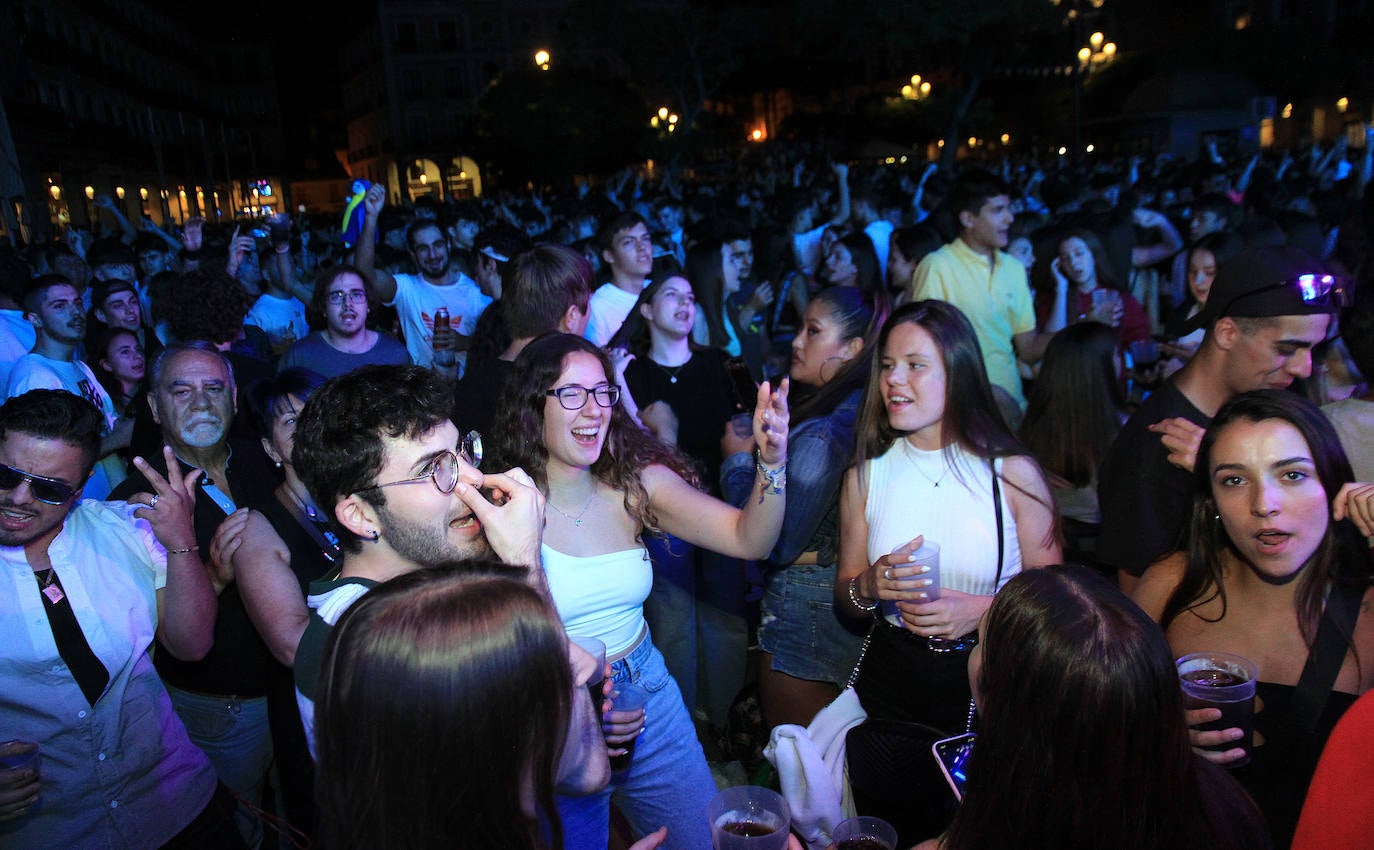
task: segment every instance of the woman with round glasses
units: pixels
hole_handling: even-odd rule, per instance
[[[351,265],[339,265],[325,272],[316,288],[311,306],[314,313],[324,317],[325,329],[314,331],[294,344],[281,358],[279,368],[301,367],[310,369],[327,379],[353,370],[365,365],[403,365],[410,362],[405,346],[391,336],[367,327],[370,305],[361,273]]]
[[[742,511],[701,493],[686,459],[636,427],[621,406],[607,355],[579,336],[550,335],[531,343],[519,356],[503,397],[501,420],[508,424],[496,447],[502,463],[523,467],[547,495],[542,554],[549,587],[568,634],[602,639],[617,683],[635,682],[648,692],[647,723],[638,734],[629,768],[615,775],[609,788],[592,797],[559,799],[568,847],[606,848],[612,795],[638,836],[667,824],[671,846],[707,850],[712,844],[703,811],[716,789],[679,690],[647,632],[642,607],[654,579],[641,536],[661,530],[693,544],[737,558],[756,559],[768,553],[780,531],[784,510],[785,467],[789,418],[786,382],[775,393],[761,386],[753,421],[757,454],[754,490]],[[612,713],[607,728],[612,746],[638,723],[638,715]]]

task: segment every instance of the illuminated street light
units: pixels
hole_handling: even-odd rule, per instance
[[[87,185],[84,190],[86,196],[88,200],[93,200],[95,196],[95,191],[93,186]]]
[[[928,97],[931,93],[932,87],[931,83],[927,81],[928,82],[922,82],[919,87],[920,94],[922,98]]]
[[[1101,49],[1105,40],[1104,34],[1101,31],[1092,33],[1089,39],[1089,43],[1094,52]]]
[[[549,70],[551,59],[551,54],[546,49],[541,49],[536,51],[533,58],[536,66],[545,71]]]
[[[62,190],[60,186],[56,185],[51,185],[49,190],[51,195],[54,200],[60,200],[61,198]]]
[[[657,110],[657,115],[660,120],[667,120],[669,114],[669,110],[666,106],[662,106]]]
[[[124,187],[118,186],[116,189],[116,195],[120,200],[124,199],[126,195],[126,191]]]
[[[1011,138],[1009,134],[1005,133],[1001,135],[1000,140],[1003,145],[1006,145],[1010,143]]]
[[[1344,114],[1347,110],[1349,105],[1349,101],[1347,97],[1341,97],[1336,102],[1337,111]]]
[[[1293,104],[1290,102],[1285,105],[1280,116],[1285,119],[1290,119],[1292,116],[1293,108]]]
[[[674,114],[669,114],[668,118],[668,122],[670,126],[676,125],[678,123],[679,119],[678,115]]]

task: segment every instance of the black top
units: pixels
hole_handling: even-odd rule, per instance
[[[672,408],[679,420],[678,445],[682,452],[700,463],[704,471],[703,480],[712,490],[716,489],[721,461],[720,442],[726,423],[738,410],[726,364],[729,355],[717,349],[695,350],[687,362],[677,367],[664,367],[644,356],[637,358],[627,366],[625,374],[626,383],[640,409],[662,399]]]
[[[474,429],[489,439],[504,388],[514,368],[514,363],[496,358],[481,358],[474,361],[470,359],[464,378],[455,386],[452,418],[463,434]]]
[[[1205,428],[1212,419],[1201,412],[1169,381],[1154,392],[1125,424],[1110,447],[1100,469],[1098,490],[1102,520],[1097,553],[1100,562],[1139,577],[1151,563],[1182,547],[1195,487],[1192,474],[1171,464],[1159,434],[1149,431],[1147,427],[1167,418],[1180,417]]]
[[[198,693],[258,697],[266,695],[274,667],[279,666],[251,622],[235,584],[231,583],[219,594],[213,646],[207,655],[199,661],[182,661],[160,646],[154,657],[155,666],[166,684]],[[227,468],[230,491],[239,507],[262,500],[261,490],[266,489],[268,498],[280,476],[267,459],[259,443],[230,439],[231,454]],[[211,540],[227,514],[205,491],[206,478],[202,475],[197,480],[193,523],[202,561],[208,561]],[[153,491],[137,468],[111,494],[111,499],[126,499],[133,494]],[[160,473],[166,474],[162,454],[158,453],[146,458]]]

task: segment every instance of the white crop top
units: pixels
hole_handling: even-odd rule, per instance
[[[647,551],[641,547],[593,556],[571,556],[542,545],[542,556],[549,589],[565,629],[570,636],[596,637],[606,644],[608,657],[616,655],[631,647],[644,628],[643,603],[651,591],[653,579],[652,567]]]
[[[944,451],[924,451],[916,448],[907,440],[899,437],[885,454],[866,462],[867,484],[865,513],[868,526],[867,550],[870,564],[920,534],[941,547],[940,568],[942,587],[980,595],[989,595],[1021,570],[1022,561],[1014,520],[1006,496],[1006,484],[1001,482],[1004,537],[1002,576],[997,588],[992,587],[997,568],[997,531],[992,495],[992,473],[987,462],[955,445]],[[1000,459],[995,466],[1000,475],[1002,467]]]

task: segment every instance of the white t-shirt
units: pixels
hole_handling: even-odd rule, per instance
[[[244,319],[244,324],[261,328],[267,335],[272,345],[279,350],[292,341],[302,339],[310,332],[304,304],[294,297],[288,296],[284,298],[264,293],[256,301]]]
[[[823,260],[820,249],[821,238],[825,230],[823,225],[800,234],[794,233],[792,237],[794,250],[800,271],[809,276],[813,275]]]
[[[588,309],[588,322],[584,337],[598,346],[605,346],[620,328],[639,299],[639,293],[629,293],[612,283],[606,283],[599,287],[591,296]]]
[[[494,300],[484,294],[473,280],[460,273],[455,283],[441,286],[430,283],[418,275],[398,274],[394,276],[397,287],[395,299],[386,306],[394,306],[398,313],[407,350],[414,364],[426,367],[432,366],[433,317],[439,306],[447,307],[452,328],[458,333],[469,336],[474,334],[480,315]],[[458,352],[459,364],[465,362],[465,352]]]
[[[891,223],[884,219],[879,219],[872,222],[865,227],[864,232],[868,235],[874,246],[878,259],[878,269],[880,278],[885,280],[887,264],[889,256],[890,240],[894,227]]]
[[[51,389],[62,390],[79,396],[94,404],[106,420],[101,436],[109,434],[118,418],[112,400],[91,371],[81,360],[59,361],[31,352],[18,360],[11,369],[6,389],[6,398],[17,396],[34,389]],[[83,489],[83,497],[90,499],[105,499],[112,489],[127,477],[127,471],[117,454],[112,453],[99,460]]]
[[[22,310],[0,310],[0,389],[8,386],[9,373],[14,364],[31,350],[36,340],[36,332],[32,324],[25,319]]]

